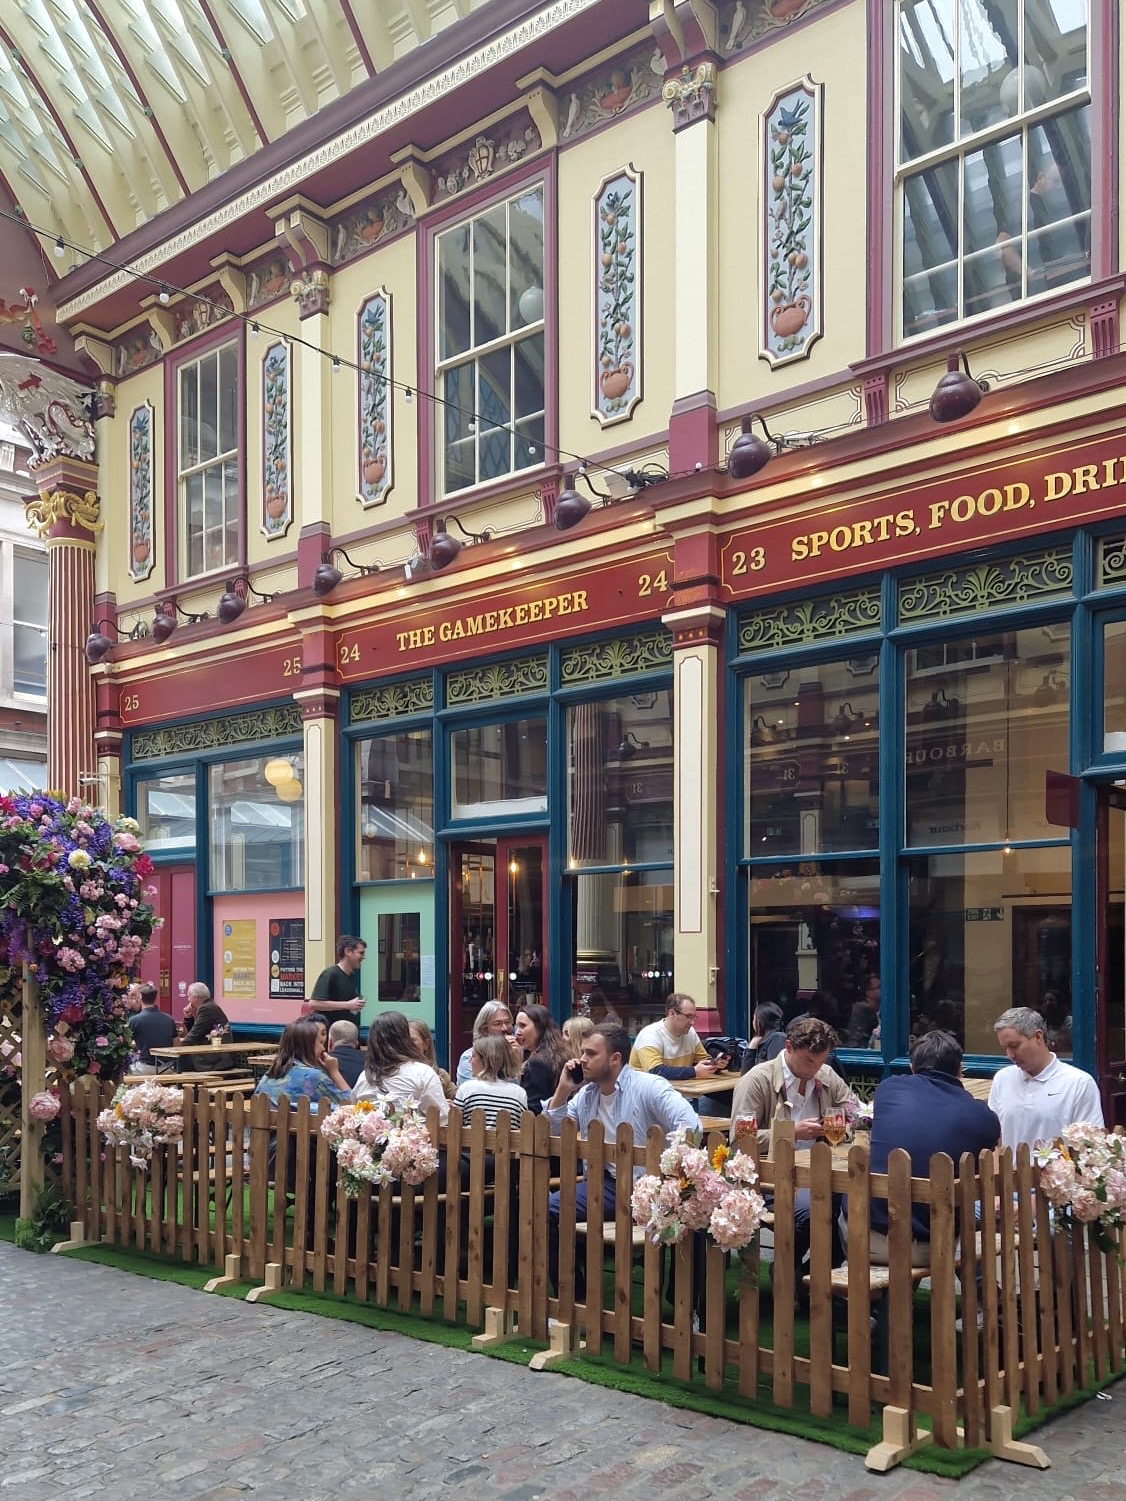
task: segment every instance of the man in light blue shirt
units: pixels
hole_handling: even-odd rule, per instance
[[[649,1127],[657,1124],[667,1137],[680,1127],[693,1131],[699,1130],[699,1119],[689,1103],[662,1077],[632,1069],[627,1062],[632,1045],[627,1031],[618,1025],[604,1024],[584,1038],[579,1062],[565,1065],[555,1092],[543,1111],[557,1135],[565,1117],[576,1121],[581,1138],[586,1138],[592,1120],[602,1121],[608,1146],[614,1142],[619,1124],[626,1123],[632,1128],[635,1145],[644,1143]],[[551,1284],[557,1287],[560,1193],[555,1191],[549,1198],[549,1246]],[[616,1205],[615,1164],[608,1163],[602,1179],[603,1214],[608,1221],[614,1217]],[[589,1180],[586,1176],[576,1189],[576,1220],[583,1223],[588,1217]],[[634,1177],[644,1171],[637,1167]]]

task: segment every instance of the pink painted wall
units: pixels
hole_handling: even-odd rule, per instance
[[[213,901],[213,994],[232,1022],[247,1022],[285,1024],[299,1016],[300,1000],[269,999],[270,951],[269,923],[272,919],[304,916],[304,899],[302,891],[218,896]],[[225,922],[242,920],[255,922],[255,957],[256,985],[254,998],[224,994],[224,952],[228,945],[223,930]]]

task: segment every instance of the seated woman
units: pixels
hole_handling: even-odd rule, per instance
[[[419,1057],[406,1016],[398,1012],[386,1012],[376,1017],[369,1028],[365,1066],[352,1092],[354,1100],[386,1101],[398,1110],[413,1102],[424,1113],[433,1105],[439,1110],[439,1124],[446,1124],[450,1107],[435,1070]]]
[[[507,1038],[487,1035],[475,1040],[472,1050],[472,1079],[457,1086],[454,1103],[460,1107],[467,1124],[471,1115],[478,1111],[484,1114],[487,1129],[495,1128],[499,1113],[507,1111],[512,1128],[517,1127],[528,1106],[528,1098],[524,1088],[517,1082],[518,1064]]]
[[[563,1066],[571,1057],[566,1041],[556,1021],[546,1007],[537,1003],[528,1003],[517,1011],[515,1021],[516,1042],[526,1057],[519,1079],[527,1094],[529,1108],[536,1114],[542,1113],[544,1102],[554,1095]]]
[[[418,1054],[437,1074],[446,1098],[451,1101],[455,1095],[456,1087],[448,1072],[439,1066],[432,1034],[428,1024],[420,1018],[412,1018],[409,1023],[410,1033]]]
[[[573,1015],[561,1024],[561,1031],[567,1045],[569,1059],[576,1060],[580,1057],[582,1044],[585,1039],[594,1029],[594,1024],[588,1016]]]
[[[330,1110],[338,1104],[350,1103],[352,1096],[336,1061],[327,1050],[323,1026],[305,1019],[288,1024],[282,1034],[276,1055],[265,1075],[258,1082],[254,1093],[265,1095],[276,1108],[282,1095],[287,1096],[293,1109],[301,1097],[308,1098],[315,1112],[324,1102]]]
[[[489,1034],[507,1036],[512,1032],[512,1016],[507,1005],[502,1001],[493,1000],[485,1003],[479,1010],[474,1022],[473,1031],[473,1039]],[[457,1085],[472,1078],[471,1067],[472,1044],[462,1054],[458,1061],[455,1077]]]

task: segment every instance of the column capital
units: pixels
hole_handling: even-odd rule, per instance
[[[674,133],[702,120],[714,123],[716,107],[717,66],[712,59],[704,59],[693,63],[687,63],[667,77],[662,89],[662,98],[673,113]]]
[[[303,320],[319,314],[327,314],[330,301],[330,280],[328,272],[323,267],[313,267],[291,283],[290,291],[298,306],[299,319]]]
[[[703,644],[718,646],[722,639],[728,611],[721,606],[709,604],[666,612],[662,617],[662,623],[673,635],[673,651]]]
[[[325,719],[335,721],[339,712],[340,689],[327,684],[319,684],[314,686],[295,690],[292,696],[294,700],[300,707],[303,720]]]
[[[45,490],[25,504],[27,519],[40,538],[55,540],[90,540],[83,533],[92,535],[102,530],[104,524],[100,516],[100,501],[96,490],[90,489],[79,492],[65,488]]]

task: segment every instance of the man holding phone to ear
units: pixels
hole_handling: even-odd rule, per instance
[[[630,1038],[623,1026],[605,1024],[594,1029],[583,1041],[579,1060],[565,1064],[555,1091],[543,1110],[556,1136],[565,1117],[576,1120],[581,1138],[586,1138],[592,1120],[602,1121],[608,1145],[615,1140],[619,1124],[630,1124],[635,1143],[643,1143],[650,1126],[657,1125],[668,1136],[681,1127],[694,1132],[700,1123],[689,1102],[681,1097],[665,1079],[630,1067]],[[557,1288],[560,1194],[557,1190],[549,1197],[549,1268],[552,1286]],[[616,1165],[608,1161],[602,1178],[601,1187],[604,1217],[609,1220],[614,1216],[616,1204]],[[589,1192],[600,1190],[585,1176],[576,1188],[576,1220],[587,1220]]]

